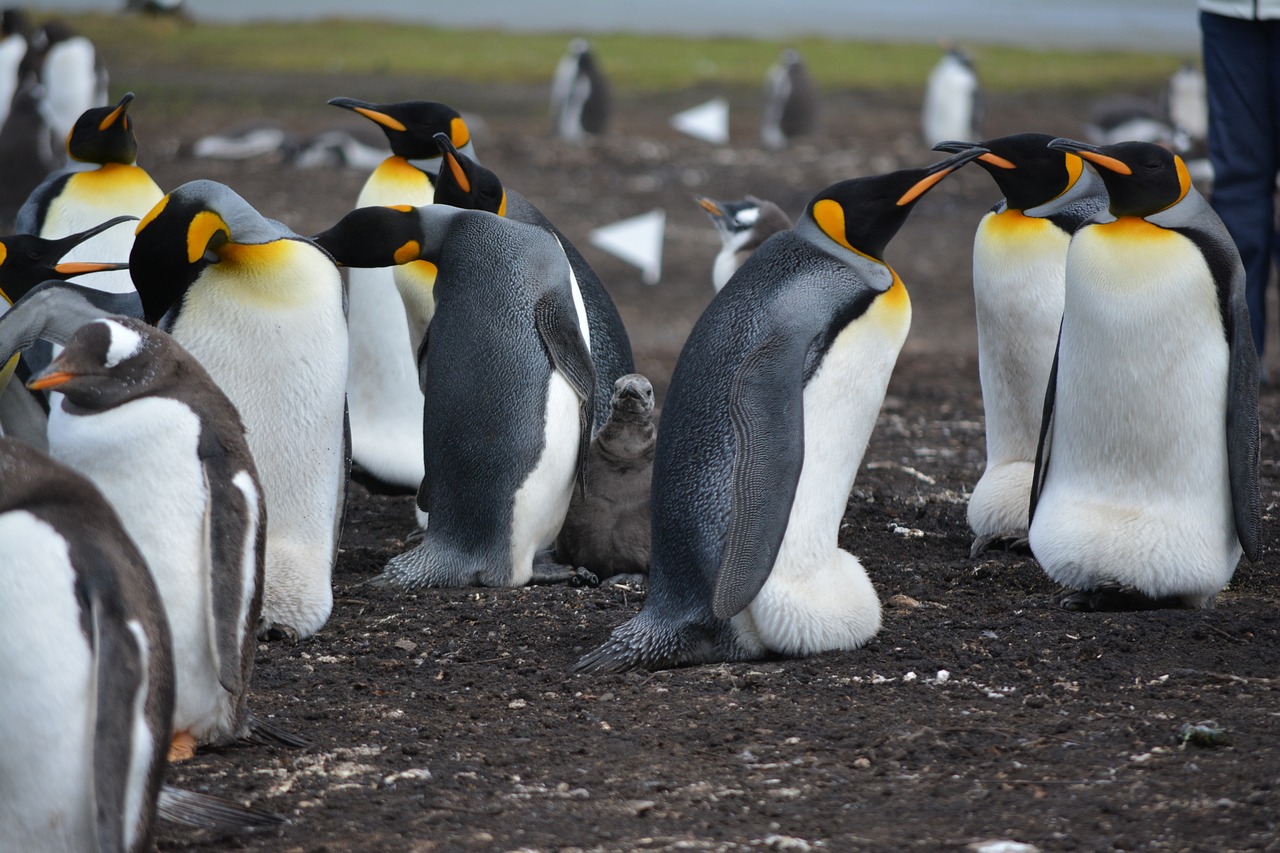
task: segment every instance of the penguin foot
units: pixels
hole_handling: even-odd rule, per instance
[[[406,546],[415,547],[423,542],[425,538],[425,530],[420,527],[415,527],[412,531],[403,537],[403,541]]]
[[[630,573],[621,573],[613,575],[603,579],[602,583],[611,586],[617,586],[626,585],[642,589],[647,586],[648,578],[648,574],[637,572]]]
[[[268,642],[273,642],[285,640],[292,642],[297,642],[299,638],[298,632],[291,627],[272,623],[270,624],[260,625],[256,636],[259,641]]]
[[[1014,552],[1030,554],[1029,538],[1026,530],[1020,531],[1008,531],[975,537],[970,550],[970,558],[974,559],[992,548],[999,546],[1007,552]]]
[[[575,567],[558,562],[552,549],[547,549],[535,555],[532,566],[533,572],[529,585],[542,585],[567,583],[574,587],[597,588],[600,584],[600,579],[594,573],[583,567]]]
[[[195,757],[197,741],[188,731],[182,730],[173,734],[167,756],[168,763],[173,763],[188,760]]]
[[[1138,611],[1173,608],[1184,608],[1188,606],[1184,598],[1178,596],[1154,597],[1140,591],[1134,587],[1112,582],[1103,584],[1092,590],[1067,590],[1058,600],[1058,606],[1064,610],[1080,612],[1101,612]]]

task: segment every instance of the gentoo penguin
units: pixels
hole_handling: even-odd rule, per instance
[[[1050,577],[1073,591],[1060,601],[1066,609],[1129,609],[1162,606],[1208,607],[1232,575],[1241,555],[1260,557],[1258,366],[1244,295],[1244,272],[1237,250],[1222,223],[1193,185],[1182,159],[1161,146],[1137,141],[1102,147],[1058,138],[1049,146],[1081,156],[1096,168],[1109,193],[1109,208],[1075,231],[1067,255],[1065,307],[1054,370],[1049,383],[1031,503],[1030,542],[1033,554]]]
[[[0,12],[0,126],[7,118],[12,100],[17,90],[20,80],[20,67],[28,49],[28,34],[30,28],[26,13],[21,9],[10,7]]]
[[[984,105],[980,82],[969,54],[961,48],[950,48],[930,72],[926,84],[922,113],[923,136],[927,145],[932,146],[947,140],[975,141],[981,138],[980,130],[984,111]]]
[[[100,319],[79,327],[47,369],[32,378],[27,387],[38,390],[56,388],[66,399],[50,412],[48,436],[51,455],[88,477],[112,505],[145,558],[163,600],[172,638],[176,686],[170,761],[192,757],[196,744],[229,740],[249,734],[247,701],[261,607],[266,518],[258,479],[238,412],[202,366],[167,334],[137,319]]]
[[[146,171],[136,165],[138,150],[133,121],[127,111],[135,95],[127,92],[116,105],[92,108],[79,115],[66,139],[68,157],[78,165],[54,172],[36,188],[18,213],[17,231],[53,239],[80,231],[115,216],[142,217],[160,201],[164,193]],[[121,224],[82,243],[65,257],[69,261],[127,259],[133,239],[134,226]],[[113,293],[131,293],[134,289],[129,273],[121,271],[84,280],[79,283]]]
[[[594,420],[597,427],[608,419],[614,386],[619,378],[634,371],[633,356],[628,334],[614,303],[597,275],[574,245],[532,203],[515,191],[505,189],[496,175],[456,149],[441,135],[436,139],[445,153],[446,165],[437,178],[437,202],[458,207],[490,211],[510,219],[539,227],[553,235],[569,260],[572,274],[570,279],[575,303],[586,318],[585,336],[595,370],[595,405]],[[423,294],[421,278],[413,267],[403,266],[397,269],[397,282],[408,305],[410,290]],[[412,281],[401,280],[406,276],[415,276]]]
[[[583,567],[601,579],[622,577],[631,581],[648,574],[650,549],[650,490],[656,435],[653,388],[647,378],[636,373],[618,378],[613,391],[609,419],[597,430],[588,450],[584,489],[573,494],[563,526],[555,542],[555,558],[563,565]]]
[[[567,141],[582,142],[590,135],[599,135],[605,132],[612,110],[612,98],[609,86],[587,41],[579,38],[571,41],[568,52],[559,61],[553,77],[550,96],[550,110],[554,129],[557,136]]]
[[[533,557],[550,546],[562,525],[575,484],[579,481],[592,432],[594,372],[583,332],[586,320],[572,293],[573,272],[561,246],[548,230],[484,212],[436,204],[418,208],[360,207],[314,239],[343,265],[376,267],[394,263],[429,263],[437,269],[434,286],[435,314],[420,352],[425,402],[423,425],[425,473],[418,495],[419,520],[426,534],[418,547],[389,561],[381,581],[400,586],[512,586],[558,578],[534,572]]]
[[[55,157],[46,114],[45,89],[33,75],[22,78],[12,100],[9,113],[0,129],[0,231],[22,230],[14,227],[16,215],[32,192],[59,164],[59,159]]]
[[[77,33],[62,20],[53,20],[42,25],[31,37],[31,48],[39,59],[39,77],[46,90],[46,98],[50,114],[50,126],[55,141],[65,140],[78,119],[84,112],[107,102],[108,74],[92,41],[86,37]]]
[[[352,269],[347,271],[351,367],[347,381],[354,461],[380,481],[399,486],[417,489],[423,474],[421,430],[423,398],[418,384],[416,345],[405,329],[405,308],[397,291],[391,269]],[[433,136],[444,131],[460,150],[472,151],[470,130],[459,113],[447,105],[426,101],[376,104],[349,98],[333,98],[327,103],[356,112],[374,122],[384,132],[393,153],[370,174],[356,201],[356,207],[404,204],[414,206],[432,203],[433,179],[440,169],[441,153]]]
[[[771,67],[766,78],[761,133],[762,142],[768,149],[784,149],[792,138],[812,133],[817,128],[818,112],[818,91],[799,53],[793,49],[786,49],[776,64]]]
[[[165,764],[174,686],[169,633],[162,605],[143,558],[107,502],[87,479],[22,442],[0,437],[0,649],[0,818],[5,849],[28,851],[106,850],[137,851],[153,850],[153,819]]]
[[[699,318],[678,360],[664,406],[653,469],[651,587],[642,611],[578,663],[579,671],[606,672],[756,658],[772,653],[796,656],[862,646],[878,632],[881,614],[877,595],[859,560],[837,547],[837,536],[852,485],[910,321],[910,302],[903,282],[883,259],[883,251],[922,194],[958,166],[986,152],[978,147],[928,167],[839,182],[815,195],[793,230],[776,235],[751,257]]]
[[[719,234],[723,244],[713,263],[712,282],[714,289],[718,292],[756,249],[773,234],[794,227],[790,219],[775,203],[749,195],[741,201],[723,202],[700,196],[694,198],[709,215]]]
[[[980,146],[989,150],[974,161],[989,173],[1005,196],[979,223],[974,240],[973,280],[978,337],[979,365],[986,426],[987,464],[967,503],[968,523],[975,536],[970,556],[977,556],[998,540],[1026,543],[1028,505],[1044,400],[1062,316],[1067,248],[1072,233],[1085,221],[1106,208],[1107,196],[1102,182],[1077,155],[1047,147],[1053,137],[1036,133],[1024,133],[983,141]],[[936,150],[955,152],[975,147],[973,142],[947,141],[934,146]]]
[[[144,308],[144,318],[168,332],[205,367],[241,413],[268,510],[263,628],[307,638],[326,622],[332,605],[331,575],[343,513],[349,459],[345,440],[344,391],[347,369],[347,341],[341,278],[331,258],[311,242],[260,214],[227,186],[209,181],[190,181],[171,192],[140,222],[130,257],[131,272]]]

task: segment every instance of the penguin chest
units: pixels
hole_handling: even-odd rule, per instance
[[[356,207],[399,205],[424,206],[433,202],[434,189],[427,174],[401,157],[393,156],[383,161],[368,178],[357,199]]]
[[[93,823],[90,781],[93,777],[91,727],[93,716],[92,655],[82,624],[75,588],[76,579],[66,540],[50,525],[24,510],[0,514],[0,673],[0,825],[7,850],[93,849]]]

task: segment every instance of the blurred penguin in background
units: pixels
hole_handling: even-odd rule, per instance
[[[940,142],[954,140],[974,142],[980,140],[984,105],[980,83],[971,58],[967,51],[947,44],[945,54],[933,68],[927,80],[922,113],[923,134],[926,145],[932,147]]]
[[[29,22],[23,10],[9,6],[0,13],[0,126],[7,118],[12,100],[17,90],[21,78],[20,69],[28,48]]]
[[[1186,136],[1190,146],[1203,145],[1208,135],[1208,108],[1205,76],[1194,63],[1187,61],[1170,77],[1165,90],[1166,110],[1171,125]]]
[[[0,128],[0,231],[12,234],[17,213],[29,196],[58,165],[60,158],[56,157],[47,116],[46,89],[33,74],[23,78],[12,100],[8,115]]]
[[[765,86],[765,99],[761,130],[762,143],[768,148],[779,149],[786,147],[792,138],[812,133],[816,129],[819,110],[817,89],[801,56],[793,49],[787,49],[768,73]]]
[[[43,24],[31,38],[31,60],[45,88],[48,117],[55,143],[60,146],[67,138],[74,124],[86,110],[107,103],[108,74],[92,41],[78,34],[62,21],[54,20]]]
[[[612,109],[612,99],[609,87],[587,42],[582,39],[574,39],[570,44],[569,51],[558,64],[552,83],[550,108],[555,131],[560,138],[580,143],[589,135],[599,135],[605,131]]]

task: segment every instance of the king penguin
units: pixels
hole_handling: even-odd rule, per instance
[[[17,215],[17,231],[54,239],[86,229],[114,216],[142,217],[160,201],[164,193],[146,171],[137,165],[138,145],[133,121],[128,112],[135,95],[127,92],[115,106],[95,107],[79,116],[66,139],[67,154],[77,165],[50,174],[31,194]],[[67,261],[86,259],[104,260],[127,259],[133,240],[133,226],[121,224],[85,241],[66,256]],[[113,293],[131,293],[134,289],[129,273],[123,272],[95,276],[80,283]]]
[[[136,319],[100,319],[78,328],[48,368],[30,380],[30,389],[57,389],[66,399],[51,411],[48,432],[51,455],[88,477],[109,501],[146,560],[163,600],[172,638],[176,683],[171,761],[192,757],[196,744],[229,740],[249,734],[247,701],[261,607],[266,520],[259,481],[236,409],[201,365],[165,333]]]
[[[416,548],[389,561],[381,582],[402,586],[520,586],[533,581],[570,580],[573,572],[535,571],[534,556],[550,547],[564,520],[575,483],[580,482],[593,424],[595,377],[584,334],[586,319],[572,296],[572,270],[560,246],[550,231],[489,213],[435,204],[421,208],[358,208],[314,239],[344,265],[376,267],[394,263],[427,263],[435,267],[435,313],[420,351],[424,396],[423,435],[425,471],[417,502],[424,539]]]
[[[976,557],[997,541],[1026,543],[1028,507],[1046,388],[1054,356],[1063,308],[1067,248],[1073,232],[1084,222],[1107,207],[1107,193],[1101,181],[1075,154],[1047,147],[1053,137],[1036,133],[1022,133],[981,142],[988,152],[974,161],[989,173],[1005,196],[980,220],[974,240],[973,280],[986,436],[986,466],[969,499],[966,518],[975,536],[970,555]],[[935,149],[954,153],[976,147],[973,142],[949,141],[936,144]]]
[[[170,637],[162,605],[143,558],[107,502],[87,479],[23,442],[0,437],[0,663],[0,821],[5,849],[27,851],[107,850],[142,851],[153,850],[153,821],[164,768],[174,687]]]
[[[761,140],[768,149],[784,149],[794,138],[813,133],[818,123],[818,91],[800,54],[793,49],[787,49],[767,74],[764,95],[764,106],[761,127]]]
[[[587,41],[579,38],[571,41],[568,52],[559,61],[553,76],[550,97],[550,109],[554,130],[559,138],[573,142],[582,142],[590,135],[599,135],[605,133],[612,111],[612,94],[607,81]]]
[[[31,38],[32,49],[38,58],[39,78],[45,87],[50,115],[50,127],[55,140],[65,140],[77,120],[85,111],[106,103],[108,98],[108,73],[92,41],[74,30],[62,20],[53,20],[42,25]]]
[[[1261,554],[1259,471],[1258,366],[1244,294],[1244,270],[1225,226],[1192,184],[1184,160],[1159,145],[1137,142],[1099,146],[1058,138],[1049,146],[1080,156],[1096,168],[1107,188],[1110,207],[1077,230],[1068,247],[1064,312],[1055,365],[1048,388],[1030,512],[1030,549],[1049,576],[1072,591],[1059,602],[1066,609],[1139,609],[1161,606],[1208,607],[1230,579],[1243,552],[1255,561]]]
[[[331,576],[343,514],[349,459],[345,426],[345,393],[348,347],[341,276],[329,255],[310,241],[260,214],[227,186],[204,180],[185,183],[163,198],[140,222],[129,261],[147,321],[167,331],[205,368],[241,413],[268,510],[262,628],[306,638],[326,622],[332,605]]]
[[[347,385],[351,424],[353,460],[377,479],[396,486],[417,489],[423,474],[421,431],[423,401],[416,368],[416,341],[411,340],[405,325],[405,311],[390,269],[358,269],[347,270],[351,365]],[[459,113],[446,105],[426,100],[379,104],[348,98],[333,98],[328,103],[357,113],[379,125],[389,142],[393,153],[374,169],[358,196],[356,207],[405,204],[418,207],[433,202],[433,181],[440,168],[441,156],[434,134],[445,132],[459,149],[472,152],[470,129]]]
[[[712,283],[717,293],[758,247],[768,238],[779,231],[792,229],[793,224],[788,216],[775,203],[748,195],[744,200],[725,202],[699,196],[694,198],[709,216],[722,240],[722,246],[713,263]]]
[[[20,82],[20,69],[28,49],[28,35],[30,28],[26,14],[22,9],[10,7],[0,12],[0,126],[2,126],[9,113],[11,103]]]
[[[701,315],[678,359],[665,403],[654,460],[652,498],[652,558],[648,596],[641,611],[577,664],[578,671],[607,672],[759,658],[769,653],[797,656],[863,646],[881,626],[877,594],[860,562],[836,543],[854,479],[911,320],[910,301],[901,279],[883,259],[884,250],[921,196],[951,171],[985,152],[980,147],[927,167],[838,182],[814,196],[794,229],[775,235],[750,258]]]
[[[598,428],[609,418],[611,397],[618,379],[635,371],[629,337],[615,304],[599,278],[575,246],[532,203],[515,191],[506,189],[495,174],[451,146],[446,138],[438,135],[437,140],[444,152],[446,166],[437,179],[437,202],[463,208],[484,210],[541,228],[552,235],[568,259],[571,269],[570,283],[575,304],[585,317],[584,335],[595,370],[595,404],[594,421]],[[415,266],[397,268],[397,280],[407,304],[411,290],[423,293],[422,280]]]
[[[926,82],[922,111],[922,126],[925,143],[930,146],[948,140],[974,141],[980,138],[980,130],[985,110],[981,87],[972,59],[965,50],[953,47],[948,49],[931,71]]]

